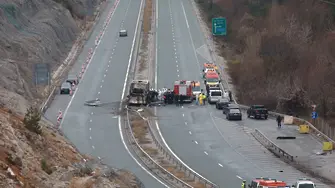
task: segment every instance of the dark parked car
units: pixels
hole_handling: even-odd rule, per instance
[[[60,90],[60,94],[70,94],[71,86],[72,85],[68,82],[64,82],[61,86]]]
[[[228,113],[230,109],[240,109],[238,105],[234,104],[226,104],[228,105],[224,105],[222,109],[223,109],[223,114],[227,114]]]
[[[242,120],[242,114],[240,110],[241,109],[237,109],[233,108],[232,109],[228,109],[230,110],[226,113],[226,119],[229,120]]]
[[[252,117],[256,119],[260,119],[262,118],[267,119],[268,117],[268,111],[265,107],[264,105],[252,105],[247,111],[248,118]]]
[[[221,98],[221,100],[220,98],[218,102],[216,102],[216,109],[222,109],[224,105],[229,104],[230,104],[230,103],[229,99],[223,98]]]

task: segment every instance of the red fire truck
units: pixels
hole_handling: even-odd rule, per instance
[[[192,81],[180,80],[176,80],[174,84],[174,94],[175,96],[179,96],[183,98],[183,101],[188,102],[192,102],[193,100],[192,83]]]

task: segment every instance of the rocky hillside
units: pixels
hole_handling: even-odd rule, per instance
[[[47,63],[50,67],[51,71],[57,69],[61,62],[65,59],[73,44],[81,32],[85,31],[89,25],[87,23],[94,18],[94,13],[100,0],[6,0],[0,2],[0,92],[0,101],[6,105],[11,98],[11,107],[14,106],[23,112],[26,108],[24,99],[29,100],[36,99],[41,96],[41,90],[35,86],[34,79],[34,65],[38,63]]]
[[[319,115],[328,120],[335,119],[335,43],[334,22],[335,4],[331,4],[317,0],[302,1],[276,0],[271,1],[267,0],[219,0],[213,1],[213,5],[204,0],[198,0],[209,20],[213,17],[224,16],[228,21],[228,35],[224,37],[216,37],[222,48],[222,54],[228,59],[230,74],[237,91],[238,100],[244,104],[266,104],[269,108],[288,113],[306,115],[310,114],[312,104],[316,104]]]
[[[44,127],[41,134],[37,134],[26,129],[23,123],[23,118],[12,113],[12,112],[1,107],[0,112],[0,187],[13,188],[23,187],[28,188],[94,188],[117,187],[125,188],[126,187],[139,187],[139,183],[133,175],[127,171],[114,169],[103,165],[97,161],[92,160],[85,156],[80,155],[76,150],[55,131],[47,128],[46,122],[41,122]]]

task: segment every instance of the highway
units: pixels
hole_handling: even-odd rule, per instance
[[[179,158],[194,170],[209,180],[221,187],[236,187],[241,185],[241,178],[248,180],[258,177],[270,177],[286,181],[291,184],[299,178],[307,176],[278,159],[271,154],[258,143],[250,134],[251,128],[256,128],[259,121],[251,119],[247,119],[246,114],[243,114],[243,121],[239,121],[231,122],[226,120],[221,111],[216,110],[214,106],[209,105],[203,106],[186,105],[179,107],[173,106],[162,107],[157,109],[158,122],[157,124],[167,144]],[[172,88],[175,80],[202,80],[200,65],[205,62],[208,57],[200,54],[206,54],[204,49],[205,39],[202,33],[190,0],[158,0],[156,20],[157,32],[157,52],[156,56],[157,72],[157,88],[167,87]],[[263,122],[270,126],[276,126],[276,122],[272,119],[268,119]]]
[[[112,113],[118,111],[119,106],[124,90],[125,77],[127,76],[129,59],[132,49],[132,45],[138,18],[141,0],[121,0],[118,5],[101,41],[95,50],[94,55],[73,97],[62,95],[57,95],[55,100],[49,108],[45,115],[50,121],[55,122],[58,110],[62,109],[64,112],[61,128],[67,138],[83,153],[89,154],[98,158],[102,159],[105,164],[121,169],[125,169],[135,174],[145,185],[145,187],[153,187],[157,188],[164,187],[159,181],[150,174],[125,146],[125,142],[123,139],[119,117]],[[107,17],[107,13],[111,8],[114,2],[109,2],[107,9],[103,14],[91,38],[86,45],[76,64],[69,74],[76,74],[80,71],[81,64],[86,58],[87,51],[94,43],[94,38],[101,28],[103,23]],[[100,107],[92,107],[84,106],[85,100],[92,100],[98,98],[104,105]],[[119,38],[118,33],[120,28],[124,28],[128,30],[128,37]]]

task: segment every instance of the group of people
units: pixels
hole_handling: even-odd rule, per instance
[[[205,105],[206,104],[206,100],[207,96],[203,93],[199,93],[201,94],[197,94],[196,97],[196,105]]]

